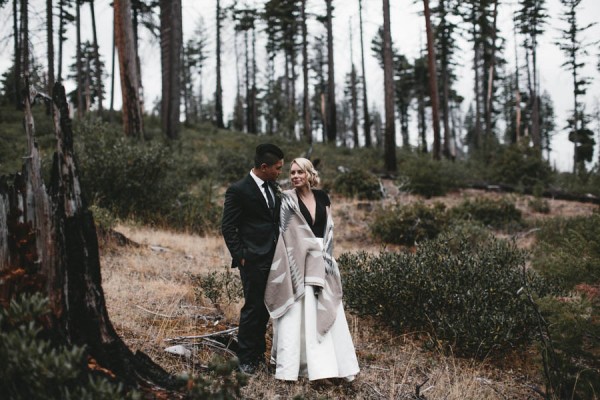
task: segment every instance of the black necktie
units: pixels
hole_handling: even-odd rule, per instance
[[[265,191],[268,205],[269,208],[272,209],[274,208],[274,201],[272,196],[270,192],[268,183],[265,181],[262,185]]]

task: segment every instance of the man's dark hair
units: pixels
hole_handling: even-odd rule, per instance
[[[255,157],[255,167],[259,168],[263,163],[269,166],[276,164],[280,160],[284,158],[284,154],[282,150],[277,146],[273,144],[268,143],[264,143],[256,146]]]

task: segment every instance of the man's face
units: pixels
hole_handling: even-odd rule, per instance
[[[266,181],[276,181],[279,175],[281,174],[284,163],[283,158],[273,165],[269,166],[266,164],[261,164],[261,171],[263,175],[262,179]]]

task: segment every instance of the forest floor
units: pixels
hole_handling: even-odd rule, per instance
[[[122,222],[115,229],[140,246],[121,246],[110,240],[101,240],[101,259],[103,286],[110,318],[117,331],[132,350],[142,350],[170,373],[201,373],[215,354],[231,358],[231,353],[211,340],[197,340],[190,358],[169,354],[163,349],[179,342],[167,340],[183,336],[204,335],[236,327],[241,300],[229,301],[222,296],[219,303],[213,304],[198,289],[198,278],[214,272],[221,274],[229,272],[237,278],[237,270],[231,270],[229,254],[219,233],[201,236],[155,229]],[[543,385],[535,348],[500,359],[473,360],[460,358],[423,348],[424,334],[418,332],[396,333],[376,320],[357,316],[347,309],[346,313],[362,371],[353,383],[297,381],[287,382],[276,381],[271,373],[264,371],[251,378],[243,393],[245,399],[289,399],[299,396],[303,398],[364,399],[542,399]],[[336,234],[335,254],[358,251],[376,252],[395,250],[393,246],[382,246],[371,238],[368,227],[374,210],[383,202],[403,205],[418,201],[427,202],[440,201],[452,207],[465,199],[480,196],[500,197],[508,195],[472,190],[465,190],[432,200],[394,192],[394,187],[389,187],[387,199],[376,202],[367,202],[336,197],[332,198]],[[549,199],[550,214],[535,214],[527,207],[529,196],[510,195],[526,218],[546,218],[554,216],[588,215],[598,206]],[[522,231],[514,236],[520,246],[530,248],[535,236]]]

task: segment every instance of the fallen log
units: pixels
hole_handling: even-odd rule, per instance
[[[600,205],[600,197],[594,195],[589,193],[587,194],[573,193],[554,188],[550,188],[542,191],[541,196],[545,198],[580,202],[585,203],[590,203]],[[489,191],[509,193],[516,193],[516,192],[529,195],[534,195],[534,190],[530,187],[517,187],[512,185],[500,184],[494,184],[478,182],[469,184],[468,187],[470,188]]]

